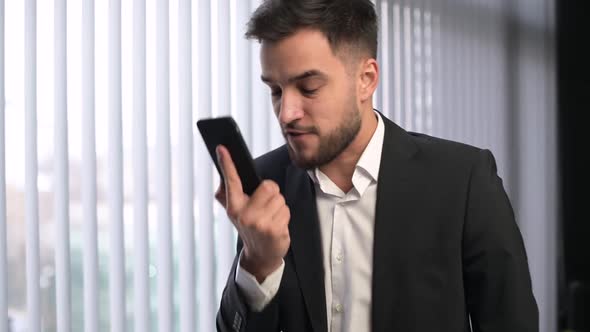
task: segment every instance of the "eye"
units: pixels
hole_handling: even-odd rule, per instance
[[[301,87],[300,90],[303,95],[311,96],[315,94],[316,93],[318,89],[308,89]]]

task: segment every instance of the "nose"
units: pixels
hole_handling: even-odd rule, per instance
[[[284,126],[303,117],[303,113],[304,114],[300,100],[295,92],[289,92],[286,90],[284,90],[280,101],[278,105],[278,119],[281,125]]]

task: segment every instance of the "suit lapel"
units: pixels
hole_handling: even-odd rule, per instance
[[[295,268],[313,330],[317,332],[327,332],[327,318],[324,283],[324,274],[321,241],[314,190],[307,173],[303,170],[291,165],[287,169],[285,198],[291,213],[291,221],[289,225],[291,240],[291,250],[294,258]]]
[[[404,304],[396,300],[395,288],[399,283],[396,277],[396,271],[403,268],[404,261],[405,243],[412,240],[404,238],[407,234],[404,229],[406,222],[412,219],[412,200],[406,192],[415,181],[412,158],[417,151],[417,147],[408,134],[401,128],[383,116],[385,131],[378,181],[375,222],[372,288],[372,331],[379,331],[392,330],[396,325],[396,314],[401,312]]]

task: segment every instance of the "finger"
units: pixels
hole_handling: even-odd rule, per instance
[[[275,228],[275,232],[282,238],[289,236],[289,230],[288,226],[290,221],[290,210],[285,206],[280,209],[273,217],[273,222],[272,226]]]
[[[223,174],[223,183],[225,183],[225,193],[229,203],[236,197],[243,195],[243,190],[241,181],[238,174],[237,170],[229,152],[223,145],[219,145],[216,149],[217,156],[219,164]]]
[[[288,224],[290,220],[290,210],[288,206],[284,205],[278,209],[273,215],[273,220],[284,221]]]
[[[263,180],[252,195],[250,201],[250,205],[255,209],[261,209],[265,208],[269,201],[276,195],[280,193],[279,187],[274,181],[270,180]]]
[[[276,194],[269,198],[264,205],[259,203],[263,198],[258,195],[258,203],[254,202],[254,198],[251,199],[247,209],[242,216],[239,223],[245,226],[259,226],[264,225],[269,226],[269,222],[274,220],[273,216],[277,215],[282,208],[286,208],[285,201],[282,195]]]
[[[220,183],[220,184],[217,190],[216,189],[215,197],[218,202],[226,209],[227,201],[225,189],[225,185],[222,179]]]
[[[269,200],[265,208],[266,212],[271,216],[273,216],[277,214],[284,206],[285,208],[285,201],[282,195],[278,194],[276,194]]]

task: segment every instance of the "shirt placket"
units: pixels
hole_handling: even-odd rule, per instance
[[[333,231],[331,251],[332,288],[331,323],[333,332],[342,330],[343,317],[345,308],[344,309],[345,291],[345,274],[343,261],[344,259],[344,232],[346,214],[340,200],[335,205],[334,210],[333,227]]]

